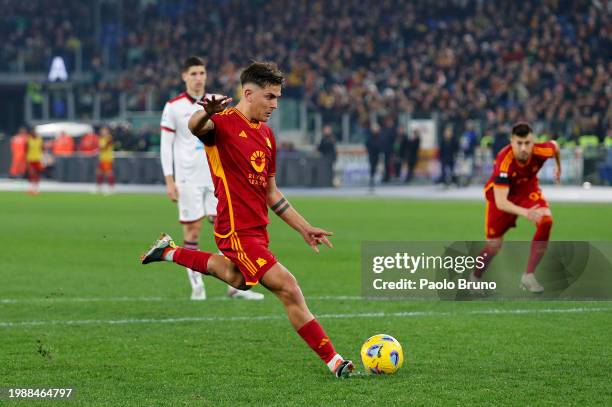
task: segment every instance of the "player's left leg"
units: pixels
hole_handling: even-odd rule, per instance
[[[535,278],[534,274],[537,267],[544,255],[547,248],[553,223],[552,214],[547,204],[544,200],[539,206],[546,207],[546,211],[544,215],[536,225],[536,230],[531,245],[530,254],[526,270],[521,279],[521,285],[526,289],[535,293],[540,293],[544,291],[544,289]]]
[[[41,167],[40,163],[36,162],[30,163],[28,175],[29,175],[30,186],[29,195],[37,195],[39,192],[39,187]]]
[[[353,365],[351,361],[343,359],[335,350],[329,338],[320,324],[307,307],[304,297],[295,277],[283,266],[277,262],[260,279],[261,284],[274,293],[284,305],[289,320],[296,331],[308,345],[326,364],[332,373],[339,377],[346,377],[353,371]]]
[[[114,164],[110,163],[107,170],[107,180],[109,185],[109,189],[110,193],[113,193],[114,192],[115,182],[114,174],[113,165]]]

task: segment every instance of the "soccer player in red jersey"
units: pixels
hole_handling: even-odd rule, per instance
[[[536,225],[527,267],[521,278],[521,287],[535,293],[541,293],[544,289],[538,282],[534,275],[535,270],[546,250],[553,222],[551,212],[539,186],[537,174],[547,159],[554,157],[556,162],[555,175],[556,182],[560,182],[561,168],[558,144],[553,141],[535,144],[531,127],[525,123],[518,123],[512,129],[510,144],[502,149],[496,157],[493,173],[485,187],[486,204],[485,223],[485,232],[488,244],[479,255],[485,258],[483,267],[474,271],[470,277],[472,281],[478,282],[490,262],[501,248],[504,234],[511,228],[516,226],[516,218],[521,215]]]
[[[353,369],[353,362],[342,358],[335,350],[328,336],[308,308],[296,278],[276,258],[270,250],[267,230],[268,218],[268,207],[299,233],[316,253],[320,244],[333,247],[328,238],[332,233],[311,225],[294,209],[276,186],[276,142],[272,130],[265,124],[277,107],[284,78],[274,63],[254,62],[241,73],[242,97],[236,107],[226,108],[232,99],[225,96],[202,101],[203,109],[194,113],[189,122],[189,130],[204,143],[218,201],[215,234],[217,246],[225,256],[177,247],[168,235],[162,235],[142,258],[142,263],[166,260],[218,278],[236,288],[246,290],[259,283],[275,294],[284,305],[289,319],[295,330],[326,364],[337,377],[347,377]]]

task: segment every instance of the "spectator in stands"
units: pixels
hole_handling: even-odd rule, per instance
[[[393,174],[394,152],[394,148],[397,132],[393,118],[390,116],[386,116],[380,130],[382,141],[382,150],[384,157],[384,170],[382,182],[385,183],[389,182]]]
[[[441,170],[441,175],[437,182],[448,186],[452,183],[456,183],[455,169],[456,157],[459,149],[457,140],[454,134],[452,125],[447,125],[443,132],[443,136],[440,142],[439,155]]]
[[[337,158],[336,139],[335,135],[333,134],[332,127],[328,125],[325,125],[322,130],[322,137],[318,147],[318,150],[321,155],[326,158],[333,164],[335,164]]]
[[[414,175],[414,170],[418,161],[418,153],[420,149],[421,138],[419,130],[415,128],[409,137],[404,137],[403,140],[405,140],[401,148],[401,155],[403,159],[406,164],[407,170],[406,176],[404,180],[405,183],[410,183]]]
[[[497,128],[491,147],[492,151],[492,157],[496,157],[501,150],[509,143],[509,130],[506,125],[500,124]]]
[[[375,182],[375,177],[379,161],[380,155],[383,151],[383,141],[380,126],[376,123],[371,125],[369,134],[366,141],[366,148],[370,167],[369,184],[370,189],[374,190]]]
[[[72,56],[80,48],[86,72],[94,74],[85,94],[96,91],[103,117],[117,115],[121,91],[128,94],[127,106],[142,110],[160,110],[170,94],[177,93],[182,83],[174,78],[177,61],[204,42],[211,45],[207,53],[212,89],[220,93],[235,94],[240,66],[246,63],[240,51],[248,48],[253,58],[277,59],[289,74],[287,94],[306,99],[311,107],[325,115],[325,123],[340,123],[342,115],[347,114],[358,124],[371,116],[430,115],[439,111],[442,121],[463,122],[471,119],[484,121],[484,129],[498,122],[514,123],[520,116],[532,121],[546,121],[553,131],[567,138],[574,132],[597,135],[601,140],[610,124],[609,84],[612,80],[610,16],[605,2],[573,0],[557,1],[486,2],[474,0],[401,1],[350,0],[331,2],[293,0],[241,3],[234,1],[180,2],[171,7],[164,1],[119,2],[122,30],[111,29],[117,22],[94,18],[95,9],[78,0],[47,0],[44,16],[28,1],[4,0],[0,26],[5,40],[0,45],[0,71],[44,71],[52,49]],[[88,116],[83,110],[93,109],[91,96],[77,102],[78,114]],[[223,44],[215,40],[216,31],[226,27]],[[116,65],[99,57],[103,53],[116,56]],[[93,34],[102,30],[102,41]],[[282,38],[271,47],[272,38]],[[271,26],[265,23],[271,19],[277,22]],[[499,117],[491,121],[490,112]]]

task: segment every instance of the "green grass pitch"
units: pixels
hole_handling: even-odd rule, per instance
[[[272,251],[298,278],[312,311],[319,317],[338,351],[359,363],[359,348],[364,340],[375,333],[390,333],[404,345],[405,367],[392,377],[360,376],[337,381],[291,328],[278,301],[270,294],[261,302],[223,300],[224,287],[220,282],[206,278],[209,301],[195,303],[188,300],[190,290],[184,269],[171,264],[139,265],[139,255],[163,230],[181,240],[176,208],[162,195],[117,195],[105,197],[82,194],[48,193],[33,198],[21,193],[0,193],[0,387],[75,387],[75,398],[67,405],[82,406],[285,405],[457,405],[574,405],[579,406],[612,405],[612,303],[604,302],[507,301],[503,302],[372,301],[360,299],[360,242],[366,240],[482,240],[484,203],[359,199],[295,198],[291,202],[314,224],[334,231],[334,249],[314,254],[294,231],[274,218],[270,227]],[[552,204],[554,240],[611,240],[612,207],[606,204]],[[530,240],[534,228],[522,220],[507,238],[515,240]],[[213,248],[209,224],[204,226],[201,248]],[[35,405],[31,402],[0,401],[2,405]],[[495,314],[478,313],[494,308],[507,312]]]

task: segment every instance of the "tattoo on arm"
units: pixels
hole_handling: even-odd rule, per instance
[[[287,200],[283,197],[277,202],[273,205],[272,204],[271,208],[278,216],[280,216],[291,206]]]

